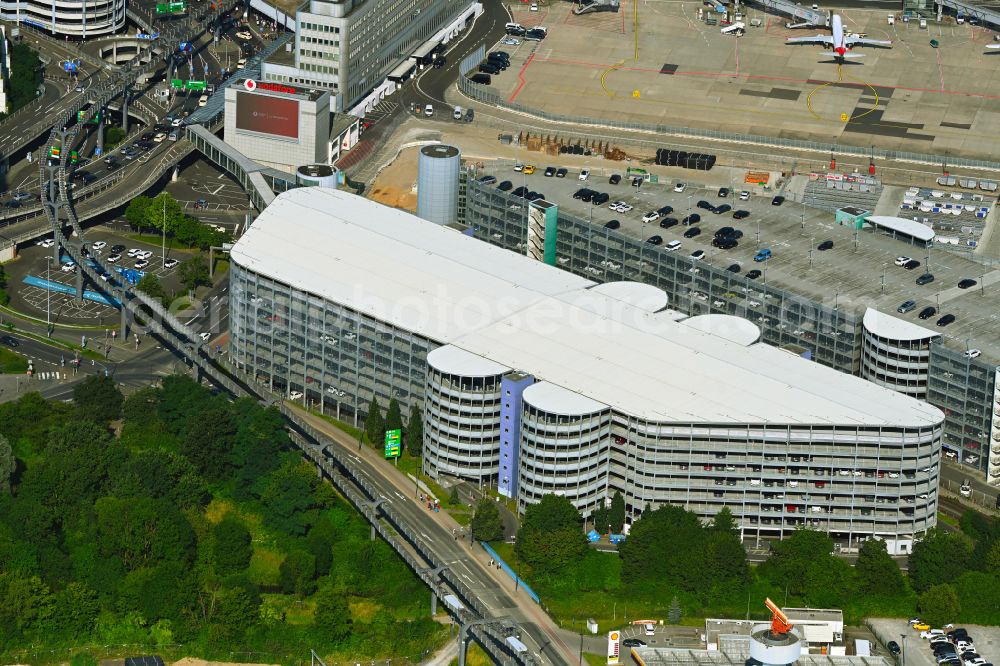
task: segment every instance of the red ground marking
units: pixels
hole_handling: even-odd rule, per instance
[[[524,73],[535,57],[534,51],[529,57],[520,71],[519,70],[518,77],[520,83],[508,100],[509,103],[513,103],[515,99],[518,95],[526,83],[524,76]]]

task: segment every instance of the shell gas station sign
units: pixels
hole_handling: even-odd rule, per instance
[[[620,658],[621,636],[619,631],[610,631],[608,634],[608,642],[607,663],[611,666],[615,666],[620,664]]]

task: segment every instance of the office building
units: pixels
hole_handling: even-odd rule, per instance
[[[386,83],[387,75],[430,42],[431,50],[462,29],[481,7],[471,0],[310,0],[308,7],[297,11],[294,51],[277,53],[262,64],[262,75],[265,80],[308,86],[330,91],[333,96],[332,109],[339,112],[351,110]],[[382,96],[396,89],[394,83],[382,89]]]
[[[587,517],[619,490],[633,519],[648,505],[679,504],[707,518],[726,505],[733,511],[746,537],[780,537],[805,524],[823,529],[848,546],[875,535],[886,540],[891,553],[906,553],[914,540],[935,524],[943,414],[931,405],[759,342],[759,327],[737,316],[689,317],[672,309],[667,293],[652,285],[622,281],[601,284],[346,192],[305,187],[282,193],[232,248],[231,354],[235,363],[253,377],[283,391],[301,391],[308,403],[344,418],[363,412],[374,395],[383,406],[396,397],[405,413],[412,404],[424,408],[424,470],[433,477],[452,476],[495,487],[516,498],[521,510],[549,492],[567,496]]]
[[[261,164],[293,173],[300,166],[328,163],[330,153],[330,93],[323,91],[282,84],[243,79],[225,88],[225,141],[247,157]]]
[[[27,24],[55,36],[83,39],[111,35],[124,28],[126,20],[126,0],[82,0],[78,2],[65,2],[57,0],[30,0],[26,2],[0,2],[0,18],[10,22]]]

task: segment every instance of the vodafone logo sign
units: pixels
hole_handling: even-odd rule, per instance
[[[243,83],[247,91],[254,91],[257,87],[257,83],[252,79],[248,79]]]

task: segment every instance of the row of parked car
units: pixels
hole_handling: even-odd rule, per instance
[[[972,637],[965,628],[956,628],[952,625],[947,625],[941,629],[932,629],[918,618],[913,618],[910,622],[911,627],[920,632],[920,637],[928,641],[936,662],[941,666],[994,666],[978,653]],[[899,655],[901,651],[897,643],[890,641],[886,646],[893,655]]]
[[[491,84],[492,80],[492,76],[498,75],[510,66],[510,58],[509,54],[503,51],[490,52],[478,67],[478,72],[471,75],[470,80],[476,83],[487,85]]]

